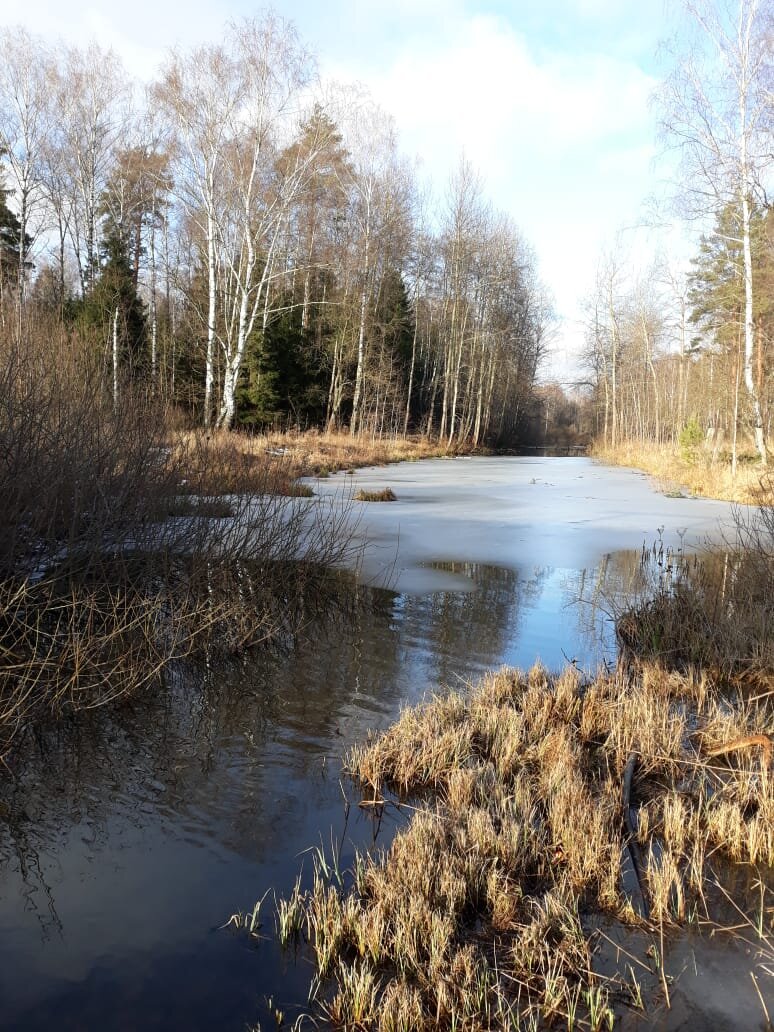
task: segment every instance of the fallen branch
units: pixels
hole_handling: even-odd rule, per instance
[[[760,746],[762,750],[762,764],[766,767],[771,766],[773,746],[771,736],[762,733],[739,737],[705,752],[706,757],[715,757],[755,746]]]

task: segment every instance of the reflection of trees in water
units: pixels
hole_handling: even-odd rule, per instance
[[[521,613],[534,606],[559,615],[555,628],[555,642],[567,661],[576,658],[580,666],[613,660],[615,653],[614,615],[623,603],[647,588],[647,577],[642,569],[639,551],[623,551],[604,555],[596,566],[582,569],[555,569],[551,567],[534,568],[532,579],[521,581],[520,602]],[[540,598],[548,590],[554,597],[553,601],[545,601]]]
[[[614,619],[624,601],[645,590],[646,580],[641,563],[641,553],[635,549],[605,554],[595,568],[578,571],[571,571],[564,586],[569,603],[574,603],[579,638],[599,643],[603,653],[609,653],[615,650]]]
[[[539,596],[545,571],[536,571],[531,579],[525,581],[516,570],[484,564],[467,562],[437,562],[431,568],[452,574],[466,576],[473,584],[473,591],[438,591],[429,595],[407,598],[404,606],[403,619],[409,633],[422,639],[436,682],[449,683],[472,668],[496,664],[517,635],[521,608]]]
[[[309,620],[305,632],[280,653],[249,654],[227,662],[213,655],[208,663],[175,667],[163,692],[147,693],[121,705],[66,720],[26,741],[14,761],[14,778],[0,778],[0,923],[4,901],[12,895],[31,895],[43,923],[56,924],[53,896],[38,859],[80,850],[83,865],[110,848],[122,829],[163,827],[174,836],[181,827],[257,864],[283,853],[289,824],[309,843],[317,840],[325,807],[339,806],[338,761],[348,745],[391,720],[403,700],[499,663],[517,638],[524,610],[539,603],[550,568],[520,572],[474,562],[436,563],[438,569],[470,579],[472,591],[440,591],[424,596],[405,596],[348,582],[328,617]],[[618,576],[622,584],[632,562],[616,556],[609,559],[603,580]],[[603,592],[591,572],[579,587],[593,600]],[[567,578],[568,602],[578,587]],[[328,784],[323,783],[323,755],[327,756]],[[576,607],[580,619],[588,620],[584,607]],[[175,872],[159,872],[160,883]]]
[[[612,649],[615,642],[614,625],[617,618],[627,611],[643,604],[660,592],[671,594],[680,587],[694,593],[696,597],[722,600],[727,597],[744,566],[741,558],[719,550],[698,555],[685,553],[680,549],[668,549],[657,540],[654,545],[637,550],[621,551],[605,555],[596,569],[570,573],[565,588],[569,597],[579,600],[577,608],[579,629],[587,636],[604,636]]]
[[[207,664],[175,667],[164,692],[147,693],[119,706],[69,719],[28,740],[14,761],[15,778],[0,778],[0,924],[27,940],[20,956],[34,955],[35,942],[58,931],[57,902],[65,912],[65,894],[80,891],[75,882],[98,869],[102,892],[114,890],[111,867],[139,863],[162,928],[180,916],[166,897],[179,876],[178,863],[201,864],[190,849],[227,851],[231,906],[246,903],[231,883],[248,884],[255,894],[270,884],[289,892],[298,867],[297,853],[339,826],[342,810],[338,777],[341,757],[349,744],[393,720],[402,701],[498,664],[513,648],[527,610],[541,606],[550,581],[559,571],[544,567],[519,571],[474,563],[436,563],[436,569],[469,579],[473,589],[410,597],[346,582],[327,617],[310,616],[304,635],[288,642],[285,652],[249,654],[227,662],[213,654]],[[637,554],[610,556],[599,571],[561,572],[551,583],[556,606],[556,584],[570,605],[582,596],[589,604],[571,607],[581,624],[594,627],[593,613],[604,611],[607,592],[626,592],[638,572]],[[109,921],[120,922],[135,904],[118,889]],[[207,908],[207,899],[192,901],[194,915]],[[173,850],[152,847],[170,837],[176,844]]]
[[[14,777],[0,780],[0,897],[33,890],[40,899],[51,899],[37,856],[74,848],[67,833],[83,824],[80,848],[86,859],[107,849],[118,827],[146,827],[155,823],[195,826],[197,833],[252,859],[276,848],[282,820],[301,819],[302,802],[292,799],[320,784],[324,753],[334,772],[347,745],[392,718],[408,692],[407,678],[417,675],[405,661],[408,649],[437,667],[434,682],[451,679],[473,656],[496,663],[508,634],[513,634],[521,595],[533,589],[512,571],[457,562],[443,567],[473,579],[474,592],[443,592],[424,598],[407,598],[385,591],[349,585],[350,597],[339,600],[331,617],[310,622],[305,632],[282,653],[246,655],[236,662],[216,658],[202,665],[178,665],[170,675],[164,691],[147,693],[120,705],[66,719],[23,742],[13,761]]]
[[[317,618],[284,652],[247,654],[237,661],[214,656],[206,664],[179,664],[170,674],[164,691],[148,692],[122,704],[65,719],[23,741],[12,760],[12,776],[0,776],[0,926],[4,899],[28,897],[42,924],[56,924],[53,889],[38,856],[56,859],[67,852],[83,865],[113,847],[123,828],[184,828],[255,862],[281,848],[283,822],[304,823],[315,799],[328,793],[340,807],[337,777],[344,746],[397,709],[398,636],[392,624],[393,595],[360,588],[351,583],[351,597],[337,605],[327,619]],[[322,784],[323,756],[328,755],[331,789]],[[317,838],[316,827],[309,831],[308,842]],[[159,871],[160,880],[174,873]]]

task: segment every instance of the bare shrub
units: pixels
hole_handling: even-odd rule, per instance
[[[118,406],[103,385],[100,358],[86,343],[56,328],[49,339],[33,338],[21,346],[0,340],[0,581],[0,758],[20,729],[35,720],[106,703],[160,679],[170,660],[209,648],[239,650],[278,638],[325,601],[334,569],[353,561],[349,503],[345,499],[324,504],[285,492],[289,474],[284,458],[267,458],[259,465],[237,452],[230,463],[202,436],[177,434],[167,428],[164,411],[149,397],[123,386]]]

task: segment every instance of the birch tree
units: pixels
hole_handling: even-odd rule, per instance
[[[65,201],[71,206],[67,216],[61,216],[67,225],[78,269],[82,296],[87,297],[93,286],[98,269],[100,210],[118,149],[122,145],[130,122],[131,108],[131,87],[117,55],[92,43],[85,49],[69,48],[61,67],[57,97],[60,128],[58,136],[59,152],[54,163],[66,178]]]
[[[356,355],[350,431],[354,435],[361,429],[364,392],[366,388],[368,348],[368,324],[380,279],[388,263],[399,267],[407,250],[410,230],[413,185],[410,170],[398,153],[394,120],[370,99],[352,91],[341,91],[337,98],[338,116],[348,151],[348,161],[339,169],[340,187],[348,202],[347,216],[350,224],[349,241],[352,255],[357,296],[355,322]]]
[[[173,167],[178,202],[193,225],[198,228],[205,243],[207,286],[205,383],[203,409],[203,424],[208,427],[212,418],[217,309],[217,230],[224,171],[224,154],[234,113],[242,102],[241,82],[231,56],[223,45],[212,44],[196,48],[186,54],[174,52],[170,55],[159,82],[153,87],[152,96],[168,119],[174,144]]]
[[[46,47],[22,27],[0,30],[0,153],[10,173],[9,182],[16,204],[19,229],[17,254],[18,258],[17,283],[20,333],[27,273],[30,263],[29,248],[41,226],[45,197],[42,185],[43,157],[52,122],[52,85],[50,73],[51,58]]]
[[[235,393],[249,336],[270,317],[270,288],[289,210],[324,145],[322,140],[314,139],[309,147],[295,150],[294,160],[281,162],[283,145],[290,142],[302,119],[302,91],[310,85],[314,65],[291,24],[269,12],[260,19],[229,25],[224,44],[199,48],[187,55],[173,54],[154,93],[165,109],[178,135],[176,183],[188,215],[200,229],[206,242],[208,299],[204,416],[206,426],[212,417],[215,347],[221,348],[223,379],[216,422],[219,427],[231,427],[235,413]]]
[[[259,327],[265,328],[271,313],[271,287],[275,274],[281,278],[284,271],[277,268],[283,237],[293,205],[327,145],[327,127],[319,120],[317,133],[305,134],[305,145],[283,152],[283,142],[289,145],[304,121],[302,91],[310,85],[313,67],[311,56],[304,50],[292,25],[270,12],[259,21],[246,21],[233,28],[233,55],[241,77],[242,106],[233,112],[227,156],[228,204],[219,227],[224,269],[224,332],[221,340],[224,362],[222,397],[217,420],[218,427],[229,428],[234,421],[236,389],[249,336]]]
[[[679,149],[688,185],[686,199],[689,212],[694,215],[718,214],[726,208],[735,212],[736,231],[742,250],[745,300],[743,322],[744,356],[744,382],[751,406],[755,443],[762,465],[766,465],[767,457],[762,408],[754,374],[753,270],[750,238],[751,210],[756,196],[764,189],[773,159],[771,141],[774,124],[774,108],[772,104],[772,77],[774,73],[773,17],[771,5],[762,0],[731,0],[717,4],[704,0],[688,0],[684,6],[699,35],[695,45],[683,58],[663,89],[663,132]]]

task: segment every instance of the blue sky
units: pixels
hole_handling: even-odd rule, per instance
[[[550,371],[570,378],[581,339],[580,304],[592,285],[598,252],[621,228],[635,253],[647,250],[649,233],[631,228],[643,222],[645,199],[663,191],[651,93],[668,70],[659,57],[659,42],[675,31],[675,3],[662,0],[392,0],[285,0],[274,8],[295,23],[304,41],[318,56],[322,76],[365,83],[382,106],[395,116],[403,150],[420,160],[421,173],[442,197],[447,177],[463,151],[482,174],[491,202],[511,214],[537,253],[541,276],[554,297],[560,322]],[[226,19],[255,14],[258,8],[242,0],[136,0],[124,6],[103,0],[3,0],[0,24],[23,24],[36,33],[75,42],[91,38],[118,51],[131,74],[148,79],[170,46],[191,44],[216,37]]]

